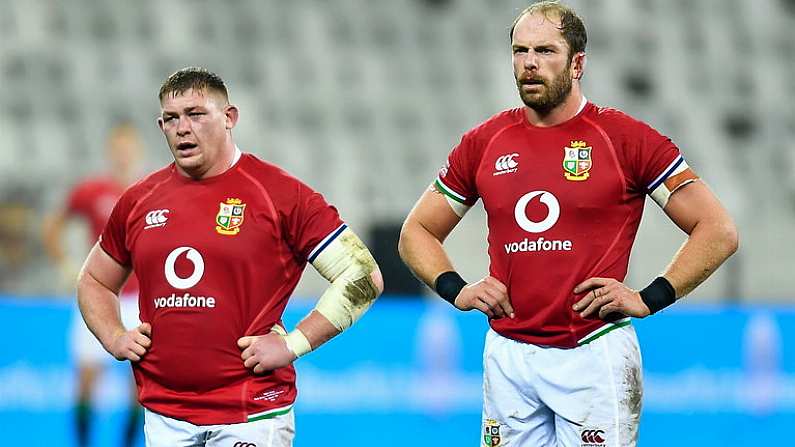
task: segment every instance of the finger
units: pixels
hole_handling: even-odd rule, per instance
[[[605,293],[600,293],[599,289],[593,289],[588,293],[579,301],[572,306],[575,311],[580,311],[589,305],[594,300]]]
[[[265,372],[265,369],[261,364],[257,363],[253,370],[254,373],[259,374]]]
[[[610,314],[616,312],[623,313],[620,307],[614,302],[605,305],[600,308],[599,313],[599,318],[604,319]]]
[[[501,294],[498,298],[497,303],[501,308],[504,314],[510,317],[510,318],[514,318],[515,316],[514,310],[511,303],[508,294]]]
[[[254,337],[252,336],[245,336],[238,339],[237,344],[240,349],[244,349],[251,345],[253,341]]]
[[[250,357],[244,361],[244,365],[245,367],[250,369],[256,365],[258,364],[258,363],[255,357]]]
[[[593,277],[586,280],[577,285],[574,290],[574,294],[578,294],[590,289],[603,286],[607,284],[608,278]]]
[[[151,325],[148,323],[141,323],[137,328],[140,333],[145,335],[149,337],[151,336]]]
[[[496,297],[492,296],[489,292],[484,290],[480,295],[479,298],[482,301],[487,305],[497,319],[505,316],[501,306],[500,306]]]
[[[612,301],[611,295],[603,295],[596,299],[591,302],[591,303],[585,310],[580,313],[581,317],[585,318],[592,314],[596,312],[603,306],[608,303]]]
[[[146,349],[142,346],[136,343],[133,343],[130,348],[130,350],[137,354],[137,355],[142,356],[146,353]]]
[[[128,359],[133,362],[137,362],[141,360],[141,357],[135,353],[133,352],[129,352],[125,357]]]
[[[492,285],[500,291],[504,293],[507,293],[507,287],[501,282],[497,279],[491,276],[489,276],[484,280],[488,283]]]
[[[140,345],[146,348],[148,348],[151,344],[151,339],[145,335],[141,334],[143,333],[139,333],[134,336],[134,338],[135,342]]]
[[[244,361],[248,359],[254,355],[254,350],[250,347],[242,351],[241,356],[241,357]]]
[[[473,304],[474,308],[478,309],[479,310],[490,318],[493,318],[494,316],[493,312],[490,308],[486,303],[479,299],[478,300],[477,298]]]
[[[498,314],[501,316],[509,316],[510,318],[514,318],[514,312],[509,298],[507,294],[496,289],[490,290],[487,289],[486,292],[493,298],[493,302],[490,301],[489,303],[494,311],[495,311],[495,315]]]

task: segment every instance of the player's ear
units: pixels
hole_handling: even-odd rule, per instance
[[[578,80],[582,79],[586,63],[586,52],[576,52],[572,57],[571,65],[571,69],[572,79]]]
[[[161,131],[164,131],[164,121],[161,115],[160,117],[157,117],[156,122],[158,126]]]
[[[238,107],[232,104],[229,104],[224,107],[224,113],[226,117],[226,129],[230,129],[234,128],[239,118],[239,111]]]

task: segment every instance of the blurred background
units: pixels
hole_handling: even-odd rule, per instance
[[[46,245],[46,223],[65,208],[77,183],[116,169],[107,156],[113,129],[121,123],[136,130],[142,151],[136,172],[140,175],[170,163],[170,155],[154,120],[159,112],[157,92],[165,77],[183,66],[200,65],[223,76],[242,116],[233,134],[241,149],[277,163],[323,193],[373,250],[387,277],[387,294],[356,327],[299,363],[298,445],[475,445],[480,435],[481,352],[486,323],[480,315],[459,313],[433,297],[402,266],[395,251],[400,223],[464,132],[500,110],[520,105],[512,75],[508,31],[515,15],[531,2],[512,0],[281,1],[275,0],[102,2],[95,0],[0,0],[0,322],[7,331],[0,353],[0,431],[9,444],[74,446],[75,363],[68,348],[69,321],[74,310],[72,275],[92,243],[92,231],[81,219],[68,219],[60,236],[62,255],[54,257]],[[795,405],[795,149],[795,0],[582,0],[569,2],[584,20],[589,36],[584,92],[591,102],[622,109],[670,136],[735,217],[741,236],[741,250],[685,301],[653,318],[635,322],[644,354],[646,390],[640,445],[764,445],[788,438]],[[641,289],[664,268],[685,237],[649,200],[632,257],[627,285]],[[119,445],[127,403],[127,364],[116,364],[97,380],[91,436],[95,445]],[[485,216],[479,204],[456,229],[446,245],[464,278],[478,279],[487,272]],[[326,286],[324,281],[310,268],[296,291],[286,321],[296,323]]]

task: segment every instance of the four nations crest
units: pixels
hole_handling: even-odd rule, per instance
[[[564,155],[563,166],[565,179],[572,181],[581,181],[585,180],[590,176],[589,172],[592,166],[592,161],[591,154],[592,148],[584,141],[571,141],[570,146],[564,148]]]
[[[219,234],[228,235],[234,235],[238,233],[244,220],[244,211],[246,206],[240,199],[232,198],[228,198],[225,203],[220,203],[220,208],[218,213],[216,216],[216,230]]]

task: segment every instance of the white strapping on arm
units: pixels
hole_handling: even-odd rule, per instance
[[[310,256],[310,261],[317,271],[332,284],[322,295],[315,306],[315,310],[329,320],[336,329],[343,331],[357,321],[366,311],[378,296],[378,291],[370,274],[378,267],[369,251],[360,239],[347,227],[341,226],[322,241]],[[287,334],[275,330],[285,337],[288,348],[298,357],[312,350],[309,339],[297,328]]]
[[[698,180],[698,176],[692,171],[683,157],[680,155],[672,161],[654,181],[647,186],[648,193],[653,200],[663,209],[664,209],[673,193],[681,187],[690,183]]]
[[[349,327],[362,316],[379,294],[370,274],[377,268],[375,260],[365,245],[350,229],[346,228],[318,254],[312,262],[317,271],[332,284],[320,298],[315,308],[318,312],[327,318],[338,330],[343,331]]]

